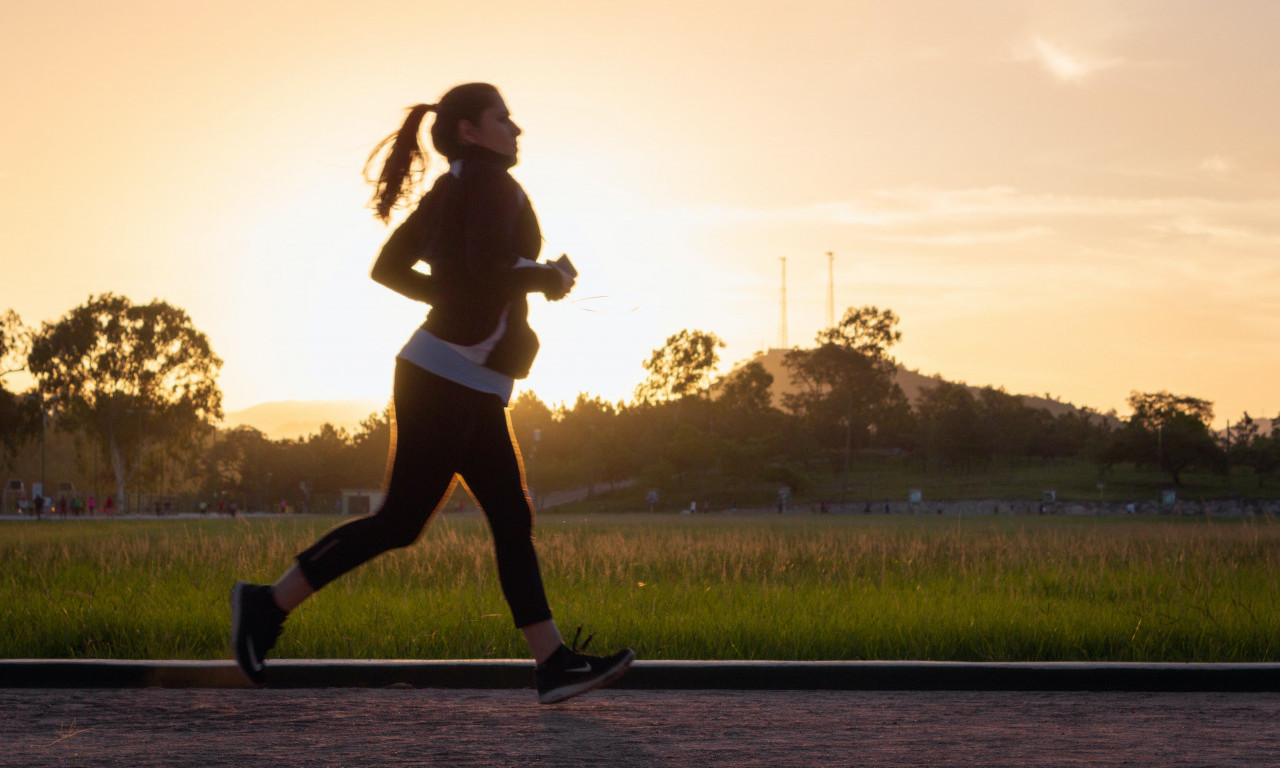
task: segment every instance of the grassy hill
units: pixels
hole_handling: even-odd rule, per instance
[[[781,406],[783,394],[793,394],[799,391],[784,363],[785,356],[791,349],[772,348],[738,364],[758,362],[775,378],[771,390],[774,406]],[[918,402],[922,392],[935,386],[946,379],[939,375],[927,375],[899,366],[893,378],[911,403]],[[1070,403],[1035,395],[1018,395],[1029,408],[1047,410],[1055,416],[1068,412],[1079,411],[1080,407]],[[966,385],[975,396],[985,387]]]

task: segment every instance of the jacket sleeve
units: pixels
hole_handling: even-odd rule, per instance
[[[558,270],[550,265],[539,263],[518,267],[519,258],[512,248],[513,238],[522,207],[528,204],[522,189],[503,171],[493,168],[482,168],[467,178],[464,190],[466,199],[463,239],[469,277],[509,297],[538,291],[556,299],[563,295],[562,281]]]
[[[428,199],[424,198],[410,216],[394,230],[382,248],[371,269],[371,276],[373,280],[411,299],[431,304],[436,298],[434,277],[412,269],[414,265],[426,255],[429,235],[427,223],[428,213]]]

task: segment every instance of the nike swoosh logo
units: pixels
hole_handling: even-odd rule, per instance
[[[247,644],[247,650],[251,668],[255,671],[259,671],[263,669],[263,664],[259,661],[255,652],[254,643],[251,637],[249,638]]]
[[[592,667],[588,664],[585,664],[580,667],[576,668],[566,669],[565,672],[570,673],[587,673],[592,671]]]

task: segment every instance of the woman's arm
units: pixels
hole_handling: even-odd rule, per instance
[[[435,298],[434,279],[430,276],[412,269],[426,251],[426,202],[424,201],[391,235],[381,250],[371,269],[371,276],[373,280],[411,299],[430,304]]]
[[[526,261],[522,263],[512,244],[520,237],[540,238],[536,219],[519,185],[504,171],[490,167],[480,167],[466,179],[465,194],[466,200],[463,236],[467,269],[471,279],[507,295],[543,292],[552,301],[563,297],[573,284],[561,271],[547,264]]]

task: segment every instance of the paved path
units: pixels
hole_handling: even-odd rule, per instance
[[[24,767],[82,765],[173,766],[555,766],[1005,766],[1280,767],[1280,693],[1203,693],[736,691],[604,690],[552,708],[537,705],[530,690],[349,689],[276,690],[194,689],[0,689],[0,765]]]

